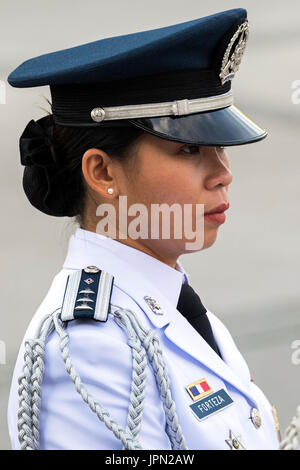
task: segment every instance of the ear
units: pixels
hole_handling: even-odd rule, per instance
[[[89,187],[97,193],[102,196],[112,198],[116,196],[117,191],[115,177],[114,179],[113,163],[111,159],[107,153],[100,149],[90,148],[84,154],[82,160],[82,171],[86,182]],[[113,189],[112,196],[108,191],[109,187]]]

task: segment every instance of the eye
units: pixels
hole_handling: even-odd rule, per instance
[[[199,146],[195,145],[185,145],[185,146],[181,148],[181,152],[188,154],[196,154],[200,152]]]

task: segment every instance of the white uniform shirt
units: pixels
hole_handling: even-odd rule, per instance
[[[170,379],[172,396],[175,402],[179,422],[189,449],[229,449],[228,440],[232,431],[246,449],[279,449],[279,444],[271,406],[264,394],[250,379],[249,369],[227,329],[213,313],[207,312],[217,344],[222,356],[223,361],[176,308],[182,283],[187,281],[187,276],[180,264],[174,269],[147,254],[107,237],[78,228],[70,240],[68,252],[63,268],[55,277],[49,291],[29,325],[24,339],[32,338],[41,319],[62,305],[67,276],[74,270],[93,265],[114,275],[114,284],[111,303],[132,310],[146,328],[154,328],[159,337]],[[92,320],[76,320],[68,323],[70,357],[87,389],[111,414],[121,426],[126,426],[131,384],[132,362],[131,351],[124,332],[109,314],[108,322],[103,323]],[[42,387],[40,423],[40,449],[122,449],[122,443],[106,427],[83,401],[66,371],[60,352],[58,335],[53,331],[47,341],[45,356],[45,369]],[[145,404],[139,440],[143,449],[172,449],[165,429],[165,414],[152,370],[149,365],[148,371]],[[194,402],[184,387],[204,378],[214,392],[224,388],[234,403],[202,420],[198,420],[189,407]],[[17,360],[12,381],[8,411],[9,431],[13,449],[19,449],[17,423],[18,401],[18,380],[23,364],[23,341]],[[143,297],[149,296],[156,300],[163,310],[162,316],[155,314]],[[249,417],[253,406],[259,410],[262,422],[258,429]]]

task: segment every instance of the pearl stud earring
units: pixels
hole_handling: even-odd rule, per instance
[[[113,188],[108,188],[108,190],[107,190],[109,194],[113,194],[114,190]]]

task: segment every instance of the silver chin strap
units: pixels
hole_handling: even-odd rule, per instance
[[[188,115],[194,113],[209,111],[220,109],[229,106],[233,104],[233,95],[231,90],[225,94],[203,98],[176,100],[171,102],[153,103],[149,104],[131,105],[108,107],[95,107],[91,112],[92,121],[99,122],[107,120],[130,119],[148,117],[171,116],[179,116]]]

